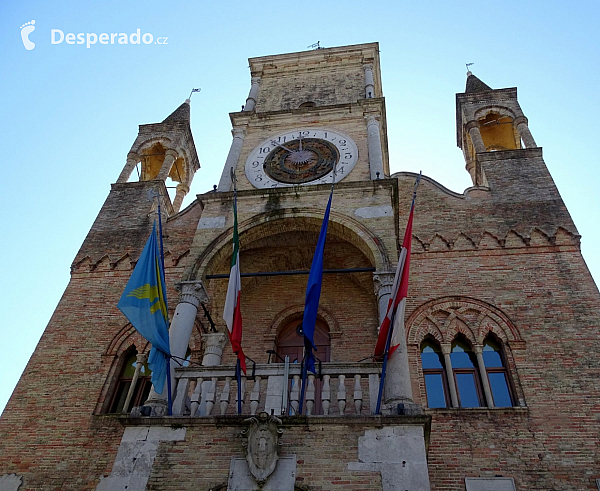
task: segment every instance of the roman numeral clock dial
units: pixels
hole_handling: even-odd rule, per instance
[[[341,181],[352,169],[358,158],[358,150],[354,141],[349,137],[338,132],[327,129],[299,129],[274,136],[264,141],[250,153],[245,166],[246,176],[255,187],[260,188],[283,187],[304,184],[315,184],[332,183],[334,167],[336,171],[335,182]]]

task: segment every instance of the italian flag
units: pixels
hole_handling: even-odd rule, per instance
[[[401,336],[405,335],[404,328],[404,319],[409,276],[413,216],[414,206],[414,198],[413,201],[408,221],[393,284],[392,293],[388,306],[386,316],[383,321],[379,333],[375,351],[375,359],[381,360],[385,354],[387,340],[390,335],[390,329],[392,330],[388,354],[389,357],[397,349],[401,342]]]
[[[246,374],[246,369],[245,356],[241,347],[242,335],[242,319],[240,306],[241,286],[241,281],[239,261],[239,243],[237,213],[237,199],[234,197],[234,219],[233,242],[233,250],[229,280],[223,315],[225,321],[228,329],[228,333],[233,351],[238,357],[242,371]]]

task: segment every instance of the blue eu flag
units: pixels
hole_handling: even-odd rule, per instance
[[[167,358],[170,354],[167,306],[164,273],[156,235],[156,222],[154,222],[153,229],[123,293],[117,305],[134,327],[152,346],[148,360],[149,367],[152,371],[151,381],[157,393],[162,393],[167,374]]]
[[[312,350],[317,348],[314,343],[314,335],[322,284],[323,268],[323,256],[333,192],[332,190],[325,213],[315,252],[313,258],[306,291],[304,315],[302,325],[305,349],[305,361],[307,370],[316,373],[315,366],[315,358]]]

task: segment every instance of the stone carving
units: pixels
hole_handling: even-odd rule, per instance
[[[247,460],[250,472],[254,477],[259,485],[264,484],[267,479],[274,471],[278,460],[278,446],[281,445],[279,438],[284,431],[277,427],[283,423],[280,419],[265,412],[261,412],[258,416],[246,419],[245,422],[249,423],[249,427],[242,432],[242,436],[246,437],[247,441],[242,444],[247,448]]]

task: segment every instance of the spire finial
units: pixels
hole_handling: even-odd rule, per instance
[[[471,72],[469,67],[475,63],[466,63],[467,73],[467,77],[472,75],[472,72]]]

